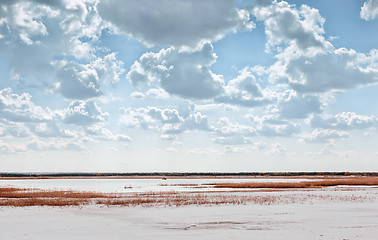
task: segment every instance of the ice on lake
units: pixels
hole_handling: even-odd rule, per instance
[[[295,182],[308,181],[308,179],[273,179],[271,178],[267,179],[261,178],[243,179],[239,178],[229,179],[224,178],[220,179],[192,178],[188,179],[176,178],[169,178],[165,180],[161,178],[147,179],[142,179],[136,178],[138,179],[31,179],[9,180],[0,180],[0,186],[11,186],[21,188],[34,188],[56,190],[90,191],[109,193],[118,192],[116,193],[159,191],[193,191],[197,190],[204,191],[223,191],[226,189],[218,189],[205,187],[201,184],[215,183],[246,182]]]

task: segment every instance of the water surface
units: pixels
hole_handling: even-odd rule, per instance
[[[108,193],[119,192],[137,192],[160,191],[223,191],[227,189],[218,189],[202,186],[202,184],[213,183],[245,182],[295,182],[308,181],[308,179],[260,179],[262,178],[254,179],[239,179],[169,179],[165,180],[161,179],[31,179],[9,180],[0,180],[0,186],[11,186],[21,188],[35,188],[57,190],[91,191]]]

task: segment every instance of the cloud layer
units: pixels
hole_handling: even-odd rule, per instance
[[[109,22],[122,32],[131,36],[141,41],[147,45],[160,46],[168,46],[166,45],[180,46],[184,45],[193,47],[204,41],[217,40],[223,37],[226,33],[241,30],[251,30],[254,24],[249,21],[249,15],[248,11],[235,8],[232,0],[223,0],[197,1],[193,0],[185,1],[172,1],[168,0],[158,1],[151,0],[135,1],[122,1],[122,3],[112,0],[104,0],[99,3],[98,8],[101,17]]]
[[[12,155],[15,159],[26,153],[37,159],[51,157],[63,158],[64,152],[71,156],[90,155],[100,164],[107,164],[100,160],[106,156],[116,166],[136,166],[135,155],[144,164],[152,159],[160,166],[180,165],[189,159],[202,164],[213,161],[208,167],[216,166],[215,161],[222,162],[225,169],[235,162],[243,166],[273,165],[268,160],[290,159],[290,164],[307,167],[312,158],[348,156],[352,158],[363,152],[369,160],[377,134],[377,109],[373,106],[377,99],[374,93],[378,83],[378,49],[367,49],[358,37],[360,32],[374,40],[377,33],[366,29],[376,25],[377,0],[368,0],[359,6],[349,3],[359,15],[350,16],[358,28],[354,38],[347,32],[349,28],[337,26],[339,10],[327,9],[326,3],[317,3],[317,10],[311,2],[297,1],[295,5],[284,1],[247,1],[219,0],[199,1],[143,0],[139,1],[91,0],[65,1],[17,0],[0,2],[0,155]],[[179,153],[183,160],[177,161]]]

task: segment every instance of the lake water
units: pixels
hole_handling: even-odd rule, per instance
[[[107,193],[122,192],[137,192],[160,191],[223,191],[226,189],[207,188],[203,186],[205,188],[199,188],[195,186],[179,186],[183,184],[186,185],[191,184],[201,186],[201,184],[211,183],[234,182],[295,182],[308,181],[308,179],[263,179],[259,178],[257,179],[169,179],[165,180],[161,179],[46,179],[0,180],[0,186],[11,186],[21,188],[33,188],[57,190],[91,191]]]

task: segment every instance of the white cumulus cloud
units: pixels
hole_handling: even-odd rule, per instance
[[[261,88],[256,82],[255,76],[246,68],[244,68],[237,77],[229,81],[225,87],[224,85],[224,90],[223,94],[216,98],[215,101],[218,102],[246,107],[258,107],[266,105],[272,102],[272,100],[269,96],[265,96],[265,92]]]
[[[135,86],[144,85],[148,85],[154,82],[159,82],[161,87],[167,92],[184,98],[201,99],[211,98],[222,92],[222,88],[224,84],[223,80],[223,76],[214,74],[209,68],[216,60],[216,56],[213,50],[211,43],[205,43],[200,49],[194,50],[181,50],[175,47],[171,47],[167,49],[163,49],[157,53],[148,52],[142,55],[140,59],[131,66],[131,70],[127,73],[127,77]]]
[[[107,83],[116,84],[120,79],[120,75],[124,74],[123,62],[117,60],[115,54],[111,53],[102,58],[98,58],[87,64],[80,64],[74,61],[66,62],[68,61],[58,61],[54,63],[58,82],[56,85],[56,91],[60,92],[65,97],[71,99],[86,99],[102,95],[100,88],[103,85]]]
[[[122,32],[140,40],[147,45],[162,46],[172,45],[175,46],[194,46],[203,41],[221,39],[227,32],[234,32],[238,30],[248,30],[253,28],[253,23],[249,21],[249,11],[236,9],[232,0],[217,0],[197,1],[193,0],[179,1],[163,0],[159,1],[151,0],[136,1],[130,0],[120,2],[115,0],[102,0],[98,5],[98,9],[101,17],[109,22]]]
[[[255,128],[259,136],[274,137],[289,137],[300,132],[301,132],[301,125],[294,121],[290,121],[282,119],[275,115],[270,115],[258,116],[250,114],[247,114],[246,117],[251,123]]]
[[[369,56],[352,50],[341,48],[334,51],[323,52],[311,57],[303,56],[291,59],[285,67],[286,76],[290,85],[296,90],[300,92],[325,92],[337,89],[349,89],[364,85],[378,82],[378,70],[369,64],[376,64],[373,56]]]
[[[132,141],[132,138],[129,136],[122,134],[115,134],[113,133],[109,130],[101,126],[97,125],[92,125],[85,128],[85,132],[91,136],[95,137],[101,140],[110,141],[130,142]]]
[[[31,95],[28,93],[23,93],[19,95],[12,92],[12,88],[6,88],[0,91],[0,119],[4,119],[15,122],[45,122],[50,121],[54,118],[54,113],[48,108],[43,108],[34,104],[31,100]]]
[[[97,122],[105,122],[109,115],[107,112],[102,112],[102,109],[99,107],[97,105],[93,100],[84,101],[80,100],[76,101],[74,101],[70,104],[68,108],[61,112],[63,121],[64,123],[80,125],[90,125]]]
[[[140,128],[148,130],[152,130],[163,133],[164,137],[162,138],[167,140],[168,136],[182,133],[185,131],[191,131],[195,130],[210,131],[211,127],[208,122],[207,116],[202,114],[199,112],[192,112],[186,115],[185,113],[181,113],[176,109],[169,109],[171,108],[162,109],[155,107],[149,107],[145,108],[121,108],[122,116],[120,120],[120,124],[126,127],[133,128]]]
[[[376,0],[367,0],[361,8],[360,14],[361,18],[367,21],[374,20],[378,15],[378,1]]]
[[[290,119],[293,118],[306,118],[309,114],[314,113],[320,113],[323,108],[323,104],[320,102],[319,97],[311,95],[303,95],[296,92],[292,90],[285,90],[280,97],[277,105],[276,106],[276,111],[278,111],[281,117]]]
[[[378,122],[378,118],[374,117],[375,116],[360,115],[353,112],[344,112],[331,116],[324,116],[316,115],[312,117],[310,122],[311,126],[319,128],[334,129],[346,130],[361,129],[365,129],[377,126]]]
[[[303,4],[299,11],[293,6],[284,1],[272,1],[272,4],[266,4],[258,5],[252,9],[253,15],[260,21],[264,21],[265,25],[265,30],[268,40],[268,48],[274,47],[283,43],[294,45],[300,49],[305,50],[314,47],[318,47],[322,48],[328,45],[323,36],[324,30],[323,26],[325,19],[321,17],[318,10]]]
[[[305,143],[318,142],[327,142],[333,139],[344,139],[349,137],[350,136],[349,133],[348,133],[344,131],[339,131],[331,129],[315,129],[309,134],[303,136],[302,141],[307,142]]]

